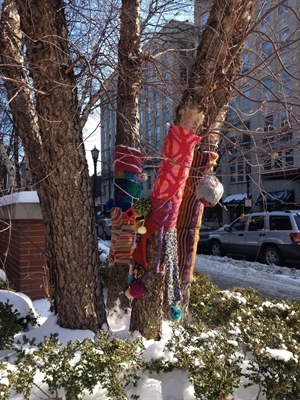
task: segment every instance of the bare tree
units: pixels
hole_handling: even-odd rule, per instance
[[[219,132],[224,120],[232,92],[232,85],[237,78],[236,74],[239,70],[240,64],[241,51],[250,22],[255,2],[251,1],[246,3],[240,0],[234,0],[226,2],[216,1],[211,11],[207,26],[202,35],[201,42],[198,49],[192,76],[189,82],[189,86],[183,95],[177,110],[175,125],[184,129],[185,133],[194,132],[202,136],[203,147],[201,151],[207,150],[207,146],[218,146]],[[148,238],[147,247],[147,255],[148,265],[144,296],[134,300],[130,326],[131,330],[139,330],[144,337],[159,339],[161,335],[162,312],[165,292],[164,281],[157,272],[155,266],[156,258],[152,255],[157,253],[157,241],[153,235]],[[181,214],[188,214],[188,206],[184,203],[190,201],[185,193],[181,206]],[[191,176],[196,167],[202,168],[206,165],[200,157],[200,165],[192,165]],[[198,211],[198,221],[201,221],[202,207]],[[177,225],[178,229],[184,231],[178,220]],[[159,224],[151,230],[158,231]],[[181,185],[183,177],[178,177]],[[211,169],[209,163],[206,168]],[[199,160],[199,156],[193,159]],[[152,225],[150,221],[147,227]],[[184,215],[181,220],[185,220]],[[164,266],[159,266],[163,270]]]
[[[62,327],[98,330],[106,320],[99,273],[99,260],[91,190],[78,112],[78,103],[73,66],[69,50],[64,3],[60,1],[24,2],[5,1],[3,5],[1,41],[2,49],[2,73],[4,78],[15,123],[27,154],[39,197],[45,226],[52,306],[58,316],[58,322]],[[21,51],[24,45],[26,49],[26,59]]]

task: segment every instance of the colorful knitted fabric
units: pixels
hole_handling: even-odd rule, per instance
[[[134,148],[122,145],[115,146],[114,159],[114,170],[115,176],[117,172],[123,171],[130,172],[134,174],[138,174],[141,172],[142,166],[146,159],[146,156],[140,151]]]
[[[165,140],[162,152],[163,159],[162,159],[150,198],[152,206],[149,216],[150,220],[159,227],[163,226],[168,229],[172,229],[176,226],[176,222],[180,204],[183,194],[185,184],[189,174],[189,170],[193,159],[194,148],[201,138],[193,132],[175,125],[171,125]]]
[[[148,266],[146,253],[147,251],[147,240],[152,234],[158,230],[158,227],[154,224],[146,217],[144,225],[145,226],[147,230],[145,234],[141,235],[140,240],[137,246],[132,253],[132,256],[133,260],[140,264],[145,268]]]
[[[111,241],[110,250],[108,258],[109,266],[113,266],[115,263],[122,264],[129,264],[131,259],[131,250],[133,246],[134,240],[134,231],[133,220],[128,221],[125,215],[119,207],[115,207],[111,209],[112,230],[112,234]]]
[[[146,158],[142,152],[134,148],[121,145],[115,147],[114,176],[115,174],[114,191],[114,202],[115,207],[120,207],[124,211],[128,210],[132,205],[134,200],[141,197],[142,191],[142,186],[139,177],[142,169],[142,165]]]
[[[175,227],[174,229],[166,231],[164,234],[165,251],[166,273],[166,287],[168,303],[171,304],[181,301],[180,279],[179,274],[178,260],[177,251],[177,232]]]
[[[204,173],[209,172],[216,163],[218,157],[218,153],[206,152],[196,149],[194,153],[194,158],[191,167],[190,175],[186,183],[183,199],[180,208],[177,221],[177,227],[178,249],[179,262],[180,278],[182,283],[187,283],[192,282],[196,255],[197,245],[199,238],[199,232],[201,224],[203,210],[204,206],[203,205],[196,195],[196,188]]]

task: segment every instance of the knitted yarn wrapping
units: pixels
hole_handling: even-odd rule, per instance
[[[141,184],[129,179],[115,179],[114,198],[115,196],[115,207],[119,207],[123,210],[121,211],[126,211],[131,205],[133,200],[131,199],[136,198],[140,198],[142,193],[142,189]]]
[[[131,172],[137,174],[141,173],[142,165],[146,161],[146,156],[142,152],[137,149],[122,145],[115,146],[114,157],[114,172],[115,174],[120,171],[124,171]]]
[[[162,152],[163,159],[162,159],[150,198],[152,206],[149,216],[150,220],[159,227],[163,226],[167,229],[172,229],[175,227],[180,205],[182,198],[186,181],[193,158],[194,148],[201,138],[193,132],[175,125],[171,125],[165,140]]]

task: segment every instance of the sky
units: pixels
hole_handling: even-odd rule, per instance
[[[213,276],[229,277],[229,282],[235,278],[243,282],[249,280],[248,284],[255,286],[259,281],[265,287],[269,287],[269,292],[276,296],[282,289],[282,284],[292,297],[300,283],[300,270],[282,267],[272,267],[257,263],[251,263],[240,260],[234,260],[226,257],[222,258],[205,255],[197,255],[196,269]],[[22,315],[26,315],[30,308],[34,308],[39,315],[40,326],[25,333],[28,338],[36,338],[38,343],[51,333],[58,333],[60,341],[64,344],[70,341],[80,340],[86,338],[93,340],[94,334],[88,330],[71,330],[58,327],[56,316],[49,311],[49,303],[43,299],[32,301],[27,296],[21,293],[14,293],[6,291],[0,291],[0,301],[9,298]],[[193,387],[185,372],[174,371],[170,373],[157,376],[148,376],[142,372],[137,388],[127,390],[128,398],[133,394],[139,395],[141,400],[196,400],[193,391]],[[163,324],[163,333],[161,341],[157,342],[150,340],[143,339],[145,347],[144,355],[147,359],[156,358],[163,354],[165,344],[171,336],[171,328],[166,320]],[[120,338],[125,338],[129,337],[128,331],[130,314],[124,315],[119,310],[118,317],[111,315],[108,322],[113,333]],[[238,388],[233,394],[233,400],[266,400],[262,394],[258,396],[258,387],[253,386],[248,388]],[[96,388],[93,394],[84,394],[84,400],[108,400],[104,389]],[[104,261],[109,251],[109,242],[99,241],[99,249],[104,250],[100,257]],[[49,398],[35,387],[29,400],[44,399]],[[47,389],[41,381],[41,377],[37,376],[35,382],[47,393]],[[286,357],[278,348],[274,353],[274,357]],[[22,395],[12,395],[9,400],[22,400]],[[10,352],[0,351],[0,359]],[[0,279],[5,279],[5,274],[0,269]],[[24,333],[16,335],[15,340],[20,339]],[[65,400],[63,391],[59,395]],[[138,331],[135,336],[139,335]]]

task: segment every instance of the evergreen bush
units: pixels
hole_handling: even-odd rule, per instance
[[[76,341],[63,345],[54,334],[38,345],[33,341],[28,341],[24,336],[23,343],[16,343],[13,347],[16,353],[15,360],[8,360],[0,363],[0,400],[8,400],[10,395],[15,392],[22,393],[24,400],[29,398],[34,382],[34,377],[37,372],[43,375],[43,384],[47,385],[49,397],[59,399],[61,394],[70,400],[81,399],[85,391],[91,393],[98,384],[105,390],[107,398],[114,400],[127,400],[126,390],[137,385],[141,371],[147,374],[162,374],[176,369],[186,371],[194,385],[196,399],[202,400],[230,400],[236,387],[258,385],[257,399],[262,392],[268,400],[299,400],[300,383],[300,305],[296,302],[290,302],[265,299],[252,289],[233,288],[229,291],[221,291],[211,283],[208,277],[197,272],[191,288],[190,304],[191,322],[185,329],[176,322],[172,323],[173,335],[165,347],[165,353],[174,355],[146,361],[142,354],[144,349],[141,338],[133,340],[121,340],[109,332],[102,331],[91,340]],[[7,304],[2,306],[7,335],[2,344],[8,348],[12,348],[11,338],[20,330],[17,313],[12,313],[11,306]]]

